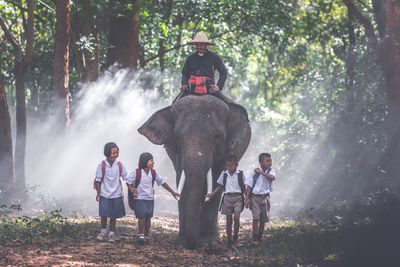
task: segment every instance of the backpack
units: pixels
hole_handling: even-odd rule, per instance
[[[251,197],[252,192],[257,181],[260,175],[261,174],[256,172],[253,176],[253,184],[250,191],[250,195],[249,196]],[[272,169],[273,168],[270,168],[267,170],[267,174],[269,174]]]
[[[102,172],[102,176],[101,179],[100,184],[103,182],[105,174],[106,163],[104,159],[101,164],[102,164],[101,168]],[[119,179],[122,172],[122,166],[121,162],[118,161],[117,163],[119,170]],[[96,176],[94,179],[93,186],[96,191]],[[122,195],[122,200],[124,200],[124,195]],[[122,184],[120,178],[119,180],[120,184]]]
[[[243,179],[243,171],[239,170],[238,177],[238,182],[241,189],[242,199],[242,212],[244,208],[244,201],[245,185]],[[223,177],[223,185],[224,191],[225,193],[225,189],[227,180],[227,172],[224,172]],[[224,200],[224,194],[223,197],[222,197],[219,209],[220,212],[222,208],[223,198]]]
[[[141,177],[141,170],[142,169],[138,168],[136,170],[136,178],[134,186],[136,189],[140,183]],[[129,206],[133,211],[134,209],[133,202],[134,198],[132,192],[128,190],[128,202]],[[152,177],[152,184],[154,187],[154,184],[156,176],[156,172],[154,169],[150,169]]]

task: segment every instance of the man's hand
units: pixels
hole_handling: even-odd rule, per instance
[[[262,170],[258,168],[257,168],[253,170],[256,171],[254,172],[261,174],[262,174]]]
[[[205,198],[210,198],[210,200],[213,196],[213,194],[211,193],[207,194],[206,194]]]
[[[99,193],[97,193],[96,197],[96,201],[99,202],[101,198],[101,194]]]
[[[215,92],[219,91],[219,89],[218,85],[211,85],[210,91],[211,93],[215,93]]]
[[[183,92],[186,91],[188,91],[188,86],[186,85],[182,85],[183,86],[179,89]]]
[[[245,203],[245,208],[249,208],[250,206],[250,199],[248,198],[246,198]]]

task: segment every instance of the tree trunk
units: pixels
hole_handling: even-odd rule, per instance
[[[388,149],[386,156],[386,161],[389,177],[396,179],[400,170],[400,165],[397,163],[400,156],[400,49],[399,45],[400,39],[398,34],[400,30],[400,2],[397,0],[380,1],[376,0],[372,0],[374,16],[378,25],[378,29],[381,40],[376,36],[374,28],[369,18],[363,15],[357,8],[352,0],[343,0],[347,7],[358,21],[363,25],[371,48],[376,54],[378,62],[381,67],[384,76],[386,89],[386,95],[388,110],[388,129],[387,131],[389,140]]]
[[[69,35],[70,31],[69,12],[69,0],[58,0],[56,3],[56,31],[54,61],[54,75],[55,103],[57,121],[64,129],[68,129],[70,124],[69,95]]]
[[[10,118],[8,107],[7,100],[4,87],[3,78],[0,72],[0,175],[0,190],[4,191],[8,191],[14,186],[15,182],[13,161],[12,144]]]
[[[129,11],[121,10],[114,10],[110,23],[109,32],[109,45],[107,57],[107,65],[111,65],[117,63],[124,68],[129,68],[133,70],[137,70],[139,53],[139,43],[138,39],[140,26],[140,8],[142,0],[132,0],[130,1],[133,5],[133,10]],[[128,1],[121,1],[122,6],[126,5]]]
[[[162,29],[161,28],[160,36],[162,36],[160,39],[158,54],[159,54],[160,74],[160,84],[158,90],[160,96],[164,96],[164,82],[165,62],[165,49],[166,51],[165,45],[167,38],[167,36],[163,36],[164,34]],[[172,7],[172,0],[165,0],[163,4],[164,10],[162,19],[167,27],[167,24],[168,26]]]
[[[20,44],[16,40],[12,33],[9,29],[0,13],[0,25],[4,32],[7,40],[10,42],[14,49],[15,56],[14,71],[16,86],[16,136],[15,159],[14,158],[15,166],[15,173],[16,183],[15,183],[17,190],[23,190],[25,187],[25,158],[26,136],[26,115],[25,92],[25,83],[24,85],[26,71],[31,61],[33,52],[34,32],[34,0],[26,0],[27,6],[28,19],[24,27],[26,30],[26,53],[24,55]]]
[[[94,39],[93,43],[94,47],[93,51],[89,51],[87,50],[83,51],[85,57],[86,67],[86,79],[92,82],[98,79],[100,72],[100,59],[99,44],[100,40],[99,33],[98,29],[94,21],[94,16],[92,10],[92,0],[81,0],[82,10],[83,30],[83,34],[88,37],[89,36],[93,37]]]

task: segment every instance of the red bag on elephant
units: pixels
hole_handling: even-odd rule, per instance
[[[132,192],[128,190],[128,202],[129,206],[133,211],[134,209],[133,202],[134,198]],[[141,170],[142,169],[138,168],[136,170],[136,176],[135,185],[133,185],[137,188],[140,182],[141,178]],[[152,176],[152,184],[154,185],[155,180],[156,176],[156,173],[154,169],[150,169]]]

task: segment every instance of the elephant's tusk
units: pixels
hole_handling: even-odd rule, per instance
[[[211,169],[210,169],[207,175],[207,194],[210,194],[212,191],[212,176]],[[205,201],[207,202],[211,199],[208,197],[206,197]]]
[[[185,174],[183,170],[183,174],[180,179],[179,182],[177,190],[177,191],[180,195],[182,192],[185,181]]]

